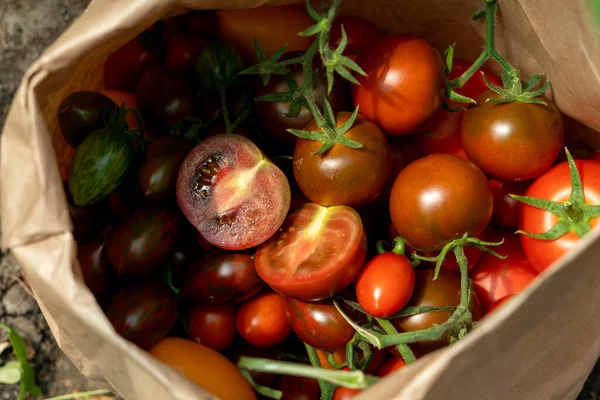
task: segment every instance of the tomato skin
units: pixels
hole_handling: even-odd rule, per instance
[[[367,241],[360,217],[353,209],[345,206],[339,206],[328,208],[311,203],[302,206],[288,216],[280,230],[258,248],[254,260],[258,275],[272,288],[283,295],[307,301],[324,299],[340,292],[350,284],[359,272],[365,260],[367,248]]]
[[[530,183],[531,182],[503,182],[492,179],[490,181],[490,185],[494,198],[494,207],[492,219],[495,224],[502,228],[513,229],[517,229],[519,221],[519,216],[521,208],[521,203],[509,195],[511,194],[520,195],[524,195]]]
[[[543,272],[570,250],[579,244],[581,239],[574,233],[569,233],[556,240],[552,241],[546,241],[534,239],[521,234],[521,244],[526,257],[536,270]],[[561,202],[567,201],[571,190],[571,181],[567,161],[553,167],[535,180],[527,190],[526,196]],[[588,160],[575,160],[582,182],[586,204],[600,204],[600,162]],[[531,233],[542,233],[547,231],[558,222],[558,217],[546,211],[538,209],[528,205],[522,204],[519,226],[520,230]],[[591,220],[592,229],[596,229],[598,218]]]
[[[488,230],[488,238],[492,241],[504,240],[504,244],[491,248],[498,253],[507,257],[503,259],[499,259],[488,253],[484,253],[475,269],[470,272],[470,276],[473,281],[474,290],[484,310],[488,309],[490,305],[503,297],[519,293],[531,284],[539,274],[527,260],[521,248],[519,237],[510,231]]]
[[[345,346],[352,338],[355,331],[346,321],[337,310],[330,299],[323,300],[316,302],[306,302],[289,297],[285,297],[286,313],[286,318],[291,328],[299,338],[311,346],[321,350],[332,352]]]
[[[202,305],[192,307],[189,312],[186,321],[189,338],[203,345],[211,348],[217,351],[222,351],[232,344],[236,336],[236,332],[235,321],[236,315],[234,307],[230,305]]]
[[[486,316],[490,314],[498,309],[503,305],[516,296],[514,295],[508,295],[506,296],[501,298],[497,300],[489,306],[485,314]]]
[[[189,71],[193,65],[195,56],[202,48],[205,42],[203,38],[195,35],[186,34],[188,35],[178,35],[172,38],[169,42],[165,58],[165,65],[171,70],[181,72]]]
[[[135,92],[139,80],[142,75],[148,68],[159,64],[159,56],[158,52],[143,45],[140,36],[137,36],[109,55],[104,65],[104,75],[105,89],[112,90],[121,90],[127,92]]]
[[[85,283],[100,304],[106,299],[109,290],[110,266],[106,253],[105,243],[103,241],[94,240],[78,243],[78,258]]]
[[[248,382],[241,374],[235,365],[222,355],[209,347],[203,346],[193,341],[174,337],[167,337],[150,349],[149,353],[155,358],[172,367],[192,381],[223,400],[256,400],[256,395]]]
[[[217,10],[219,34],[222,40],[233,44],[247,62],[253,63],[257,62],[254,38],[258,41],[266,56],[269,57],[285,44],[287,44],[286,52],[299,51],[306,51],[312,43],[313,38],[299,36],[298,33],[311,26],[314,22],[301,6],[274,6],[249,9],[227,10]]]
[[[325,206],[345,205],[356,208],[365,206],[374,201],[383,190],[390,172],[392,159],[390,146],[382,131],[374,124],[359,115],[351,129],[344,136],[359,142],[365,147],[358,149],[353,149],[343,145],[336,145],[325,153],[318,155],[311,154],[320,149],[322,142],[298,138],[293,157],[294,169],[294,175],[301,190],[312,202]],[[352,114],[348,112],[339,112],[336,117],[338,127],[347,121]],[[314,131],[320,130],[314,121],[307,126],[305,130]]]
[[[359,303],[370,315],[380,318],[386,318],[395,314],[407,304],[411,297],[415,283],[415,277],[414,268],[406,256],[390,252],[377,255],[371,259],[362,269],[356,281],[356,295]]]
[[[417,136],[421,153],[425,155],[442,153],[453,154],[461,157],[466,158],[461,139],[461,133],[464,111],[450,112],[441,107],[426,124],[423,128],[424,133],[419,133]]]
[[[348,400],[352,399],[358,394],[364,390],[360,389],[353,389],[345,387],[339,387],[334,391],[333,395],[332,400]]]
[[[347,44],[344,50],[344,55],[352,58],[356,56],[370,45],[380,38],[379,30],[376,25],[361,17],[348,15],[340,15],[334,20],[330,34],[330,46],[335,49],[339,46],[342,36],[341,26],[343,25],[347,38]]]
[[[267,291],[247,300],[238,310],[236,318],[236,324],[237,330],[246,342],[256,347],[272,347],[282,342],[290,334],[291,329],[286,320],[285,313],[285,302],[282,296],[274,292]]]
[[[445,73],[441,56],[426,40],[410,35],[396,35],[383,37],[367,48],[359,55],[356,61],[369,76],[356,75],[360,85],[353,86],[352,96],[355,105],[359,105],[361,113],[368,119],[374,122],[385,132],[390,135],[405,135],[412,134],[438,110],[442,103],[445,84]]]
[[[564,127],[560,112],[554,103],[546,98],[540,97],[548,106],[518,102],[503,104],[486,100],[499,97],[496,93],[489,91],[477,98],[478,105],[467,110],[463,119],[462,142],[467,157],[487,174],[502,181],[516,181],[532,179],[544,172],[551,166],[561,151],[564,138]]]
[[[461,237],[466,233],[470,236],[477,236],[484,230],[491,218],[493,206],[493,199],[487,178],[477,167],[467,160],[454,155],[436,154],[419,159],[403,169],[395,181],[390,199],[390,210],[391,218],[399,234],[413,248],[424,251],[433,251],[441,249],[446,243]]]
[[[473,75],[461,88],[455,89],[455,91],[459,94],[475,99],[489,89],[483,78],[482,73],[483,72],[488,80],[492,83],[502,87],[502,83],[501,79],[488,69],[484,67],[480,67]],[[472,64],[472,63],[456,58],[453,59],[452,68],[449,78],[451,80],[456,78],[463,74]],[[460,105],[465,106],[465,102]]]
[[[320,400],[321,391],[317,380],[308,378],[290,375],[283,375],[280,380],[277,386],[278,390],[282,391],[282,396],[280,400]]]
[[[116,105],[120,107],[124,103],[126,108],[130,109],[133,108],[137,109],[137,106],[135,94],[117,90],[101,90],[100,93],[111,99]],[[139,129],[139,121],[137,117],[134,113],[128,113],[126,116],[126,121],[129,130]]]
[[[402,358],[393,357],[384,362],[381,366],[377,371],[377,376],[382,377],[389,375],[398,370],[406,366],[406,362]]]
[[[68,181],[63,181],[63,185],[68,205],[70,218],[73,224],[73,235],[76,240],[81,240],[89,237],[101,231],[106,225],[111,215],[111,204],[107,199],[95,204],[83,206],[76,206],[69,189]]]

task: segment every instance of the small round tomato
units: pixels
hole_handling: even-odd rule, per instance
[[[78,251],[77,255],[85,283],[100,304],[106,298],[109,289],[110,267],[106,253],[105,244],[103,241],[93,240],[94,241],[78,242]]]
[[[199,259],[191,268],[182,291],[182,297],[195,303],[204,304],[232,304],[239,303],[252,297],[262,289],[264,283],[257,274],[254,266],[254,262],[250,254],[235,252],[228,252],[217,250],[208,253]]]
[[[352,399],[357,395],[362,392],[362,389],[353,389],[345,387],[339,387],[334,391],[333,395],[332,400],[348,400]]]
[[[357,300],[366,312],[374,317],[385,318],[392,316],[402,309],[410,300],[415,284],[415,277],[414,268],[406,256],[390,252],[377,255],[363,267],[355,283]]]
[[[406,366],[406,362],[402,359],[396,357],[392,357],[383,363],[377,371],[377,376],[382,377],[389,375],[398,370]]]
[[[190,310],[186,322],[188,330],[188,335],[190,339],[194,340],[203,345],[218,351],[222,351],[232,344],[236,336],[236,325],[235,327],[236,315],[233,306],[229,305],[202,305],[193,307]]]
[[[360,217],[353,209],[345,206],[339,206],[328,208],[313,204],[307,204],[302,206],[288,216],[280,230],[258,248],[255,258],[256,271],[269,286],[283,295],[308,301],[323,299],[340,292],[350,284],[359,272],[365,259],[367,247],[367,241]]]
[[[321,391],[317,380],[308,378],[290,375],[283,375],[280,380],[276,388],[282,392],[282,396],[280,400],[321,400]]]
[[[349,57],[354,58],[370,45],[381,37],[378,27],[362,17],[349,15],[340,15],[334,20],[330,34],[330,46],[334,49],[338,47],[342,39],[342,25],[347,36],[347,43],[344,51],[344,55]]]
[[[501,228],[514,229],[518,228],[519,215],[521,207],[521,203],[510,196],[511,194],[518,195],[524,195],[530,183],[531,182],[503,182],[492,179],[490,181],[490,185],[494,199],[494,206],[492,218],[493,222]]]
[[[502,181],[517,181],[535,178],[549,168],[560,153],[564,137],[564,128],[560,112],[554,103],[546,98],[541,98],[548,105],[528,104],[519,101],[503,104],[490,100],[500,96],[489,90],[477,99],[478,105],[467,110],[463,119],[462,142],[467,157],[487,174]]]
[[[127,109],[137,109],[137,106],[135,94],[117,90],[101,90],[100,93],[111,99],[116,105],[120,107],[124,104]],[[129,130],[134,130],[139,128],[139,121],[137,115],[131,112],[129,112],[126,116],[127,126]]]
[[[313,37],[299,36],[298,33],[310,27],[314,22],[302,7],[296,6],[274,6],[245,9],[239,9],[221,10],[217,12],[219,21],[218,26],[221,39],[233,44],[240,52],[245,60],[252,63],[257,61],[254,41],[257,40],[267,57],[269,57],[287,43],[286,52],[303,51],[308,49],[313,41]]]
[[[337,310],[332,301],[329,299],[316,302],[306,302],[286,296],[285,300],[287,320],[292,329],[300,339],[311,346],[321,350],[332,352],[345,346],[352,338],[355,332],[351,325],[347,322]]]
[[[407,243],[414,248],[423,251],[433,251],[441,249],[446,243],[461,237],[466,233],[470,236],[477,236],[484,230],[491,218],[493,205],[493,199],[487,178],[477,167],[464,158],[447,154],[435,154],[420,159],[405,167],[395,181],[390,199],[390,210],[391,218],[400,236],[406,239]]]
[[[384,36],[360,53],[356,61],[368,76],[356,75],[360,85],[353,86],[352,96],[355,105],[359,105],[361,113],[368,119],[375,123],[389,135],[405,135],[412,134],[436,112],[442,104],[445,84],[444,66],[440,54],[426,41],[418,37],[407,35]]]
[[[301,190],[312,202],[325,206],[345,205],[356,208],[368,205],[380,194],[384,187],[391,168],[391,149],[384,134],[376,125],[359,115],[351,129],[344,135],[348,138],[355,140],[364,146],[359,149],[354,149],[344,145],[336,145],[325,153],[317,155],[313,154],[321,147],[322,142],[313,140],[298,139],[293,155],[294,175]],[[339,112],[336,117],[338,127],[345,123],[352,114],[348,112]],[[313,121],[305,129],[309,131],[319,131],[318,125]]]
[[[255,347],[271,347],[277,345],[290,335],[291,329],[285,317],[285,302],[282,296],[274,292],[266,291],[246,301],[238,310],[236,318],[236,324],[237,330],[244,340]]]
[[[499,299],[490,305],[487,310],[485,314],[486,316],[490,314],[498,309],[513,298],[516,296],[514,295],[509,295]]]
[[[484,253],[475,269],[470,272],[475,292],[485,311],[493,303],[503,297],[521,292],[534,281],[538,273],[526,259],[520,245],[519,238],[513,232],[488,230],[488,239],[495,241],[505,240],[502,245],[490,248],[506,258],[500,259],[488,253]]]
[[[148,350],[152,356],[173,368],[192,381],[223,400],[256,400],[256,396],[251,386],[235,365],[224,356],[210,348],[189,340],[173,337],[167,337]]]
[[[183,213],[207,241],[218,247],[233,250],[247,249],[261,244],[277,231],[285,219],[290,203],[290,185],[284,173],[268,159],[252,141],[242,136],[233,134],[225,134],[211,137],[203,141],[192,150],[185,159],[179,171],[176,190],[178,202]]]
[[[573,231],[553,241],[535,239],[521,234],[521,244],[526,257],[536,270],[542,272],[569,251],[580,244],[581,239]],[[526,196],[564,203],[568,200],[572,187],[568,163],[564,162],[553,167],[533,182],[526,192]],[[583,188],[585,203],[591,205],[600,205],[600,162],[588,160],[576,160],[575,163],[580,175]],[[544,233],[551,229],[559,221],[558,217],[547,211],[523,204],[521,210],[519,230],[530,233]],[[590,222],[592,229],[596,229],[599,219],[594,217]]]
[[[204,39],[198,36],[189,34],[187,35],[178,35],[172,38],[169,42],[165,58],[165,64],[170,70],[184,72],[190,70],[193,65],[195,55],[201,50],[205,43]]]
[[[452,154],[466,158],[461,139],[461,130],[464,111],[450,112],[442,108],[437,111],[437,112],[426,124],[422,129],[424,132],[417,135],[420,151],[424,155],[443,153]]]
[[[489,89],[482,75],[482,72],[490,82],[499,86],[503,86],[501,79],[488,69],[484,67],[480,67],[473,75],[461,88],[455,89],[455,91],[459,94],[475,99]],[[452,69],[448,78],[451,80],[456,78],[463,74],[473,64],[464,60],[455,58],[452,64]],[[466,106],[463,102],[461,105]]]

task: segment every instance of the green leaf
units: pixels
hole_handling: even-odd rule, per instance
[[[11,361],[0,367],[0,383],[10,385],[18,383],[21,379],[22,376],[22,372],[19,361]]]
[[[42,394],[41,389],[36,385],[34,372],[28,362],[26,355],[27,346],[24,340],[16,331],[5,325],[0,323],[0,328],[4,329],[9,335],[9,340],[13,349],[13,351],[17,358],[21,366],[22,376],[20,388],[19,400],[23,399],[26,392],[32,395],[38,396]]]

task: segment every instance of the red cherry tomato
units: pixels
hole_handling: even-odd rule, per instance
[[[452,154],[466,158],[461,139],[461,129],[464,111],[450,112],[441,107],[426,124],[423,128],[424,133],[419,133],[417,136],[420,149],[423,155],[443,153]]]
[[[241,336],[250,344],[256,347],[271,347],[283,341],[290,334],[291,329],[286,320],[285,313],[285,302],[282,296],[273,292],[264,292],[246,301],[239,309],[236,318],[236,327]]]
[[[506,303],[511,299],[515,297],[515,295],[509,295],[499,299],[490,305],[485,315],[488,315],[500,308],[500,307]]]
[[[347,38],[347,44],[343,55],[353,58],[363,50],[381,37],[377,26],[362,17],[346,15],[339,15],[334,21],[331,29],[330,38],[330,47],[337,48],[341,41],[342,35],[341,26],[343,25]]]
[[[459,94],[475,99],[489,89],[483,78],[482,73],[483,72],[488,80],[492,83],[501,86],[503,85],[501,79],[488,69],[484,67],[480,67],[475,73],[461,88],[454,90]],[[452,69],[449,78],[451,80],[456,78],[463,74],[463,73],[473,64],[461,59],[453,59]]]
[[[222,351],[232,344],[236,336],[235,317],[235,311],[233,306],[227,305],[217,306],[207,305],[193,307],[190,311],[187,320],[188,334],[190,339],[195,340],[203,345],[218,351]]]
[[[283,375],[281,378],[277,386],[278,390],[282,391],[282,396],[280,400],[320,400],[320,389],[317,380],[313,379],[290,375]]]
[[[510,196],[510,194],[519,195],[524,195],[530,183],[531,182],[503,182],[492,179],[490,181],[490,185],[494,198],[494,206],[492,218],[493,222],[500,227],[510,229],[515,229],[518,227],[519,215],[521,207],[521,203]]]
[[[395,357],[393,357],[384,362],[381,366],[377,371],[377,376],[383,377],[389,375],[394,372],[406,366],[406,362],[402,359]]]
[[[201,49],[205,42],[204,39],[198,36],[197,35],[186,35],[179,35],[172,38],[169,42],[165,58],[165,65],[171,70],[181,72],[185,72],[191,69],[193,65],[195,56]]]
[[[333,395],[332,400],[348,400],[352,399],[361,392],[362,392],[362,389],[353,389],[345,387],[339,387],[334,391]]]
[[[406,256],[391,252],[387,252],[376,256],[367,263],[358,276],[356,283],[356,294],[358,301],[365,311],[374,317],[385,318],[392,316],[402,309],[409,301],[413,292],[415,281],[414,268]]]

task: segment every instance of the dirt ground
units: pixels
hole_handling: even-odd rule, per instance
[[[0,125],[2,127],[12,98],[22,76],[28,67],[41,53],[83,11],[90,0],[0,0]],[[106,387],[82,376],[57,346],[39,309],[22,280],[20,268],[8,254],[0,254],[0,322],[13,327],[25,338],[29,345],[28,354],[35,369],[37,380],[46,397],[70,393],[74,391],[85,391]],[[600,399],[600,363],[592,374],[579,398],[581,400]],[[17,386],[0,385],[0,400],[16,399],[18,394]],[[1,364],[12,357],[10,349],[2,349],[7,337],[3,331],[0,334],[0,356]]]

